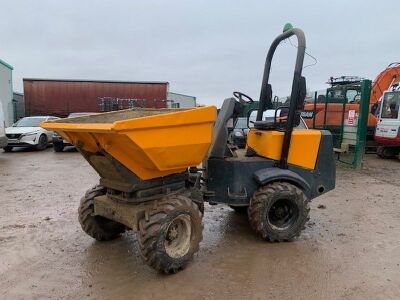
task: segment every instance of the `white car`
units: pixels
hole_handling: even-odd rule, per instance
[[[72,146],[68,141],[64,140],[61,136],[56,133],[54,133],[53,140],[53,148],[55,152],[62,152],[66,146]],[[67,118],[71,118],[87,116],[96,114],[98,113],[88,112],[79,112],[75,113],[70,113]]]
[[[57,117],[47,116],[37,116],[33,117],[25,117],[16,122],[12,126],[5,129],[6,135],[8,139],[8,145],[4,149],[5,152],[9,152],[15,147],[31,147],[40,150],[46,149],[49,143],[52,142],[54,133],[52,131],[48,131],[40,127],[41,122],[51,120],[58,119]]]

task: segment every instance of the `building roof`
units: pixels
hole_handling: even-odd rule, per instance
[[[169,94],[171,94],[183,96],[192,98],[196,99],[196,97],[194,96],[184,94],[173,92],[169,92]]]
[[[34,78],[23,78],[23,81],[45,81],[66,82],[89,82],[110,83],[119,83],[140,84],[169,84],[169,82],[165,81],[128,81],[108,80],[102,80],[82,79],[64,79]]]
[[[3,65],[11,70],[13,70],[13,67],[11,65],[0,59],[0,64]]]

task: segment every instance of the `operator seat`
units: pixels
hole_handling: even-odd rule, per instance
[[[288,110],[286,107],[279,107],[275,110],[280,110],[280,112],[279,116],[276,116],[276,120],[275,121],[275,117],[265,117],[264,120],[259,121],[255,121],[253,122],[254,126],[255,129],[262,130],[274,130],[284,128],[286,125]]]
[[[278,123],[275,122],[274,117],[268,117],[261,121],[254,121],[254,127],[255,129],[264,130],[273,130],[277,128]]]

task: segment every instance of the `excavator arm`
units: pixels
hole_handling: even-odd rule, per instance
[[[378,102],[382,96],[384,92],[390,88],[394,84],[400,81],[400,63],[397,62],[389,64],[387,68],[386,68],[376,77],[374,81],[371,89],[370,104],[374,104]]]

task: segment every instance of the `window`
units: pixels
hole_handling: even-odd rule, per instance
[[[342,88],[338,87],[334,87],[330,89],[328,89],[327,96],[327,102],[330,103],[343,103],[343,102],[345,99],[345,92]]]
[[[359,103],[360,101],[360,96],[359,91],[355,90],[347,90],[346,93],[346,98],[348,103]]]
[[[172,103],[172,106],[170,107],[175,108],[180,108],[180,103]]]
[[[398,119],[399,115],[400,97],[400,92],[385,92],[382,104],[381,118],[392,119]]]

